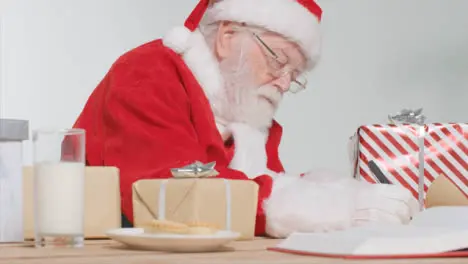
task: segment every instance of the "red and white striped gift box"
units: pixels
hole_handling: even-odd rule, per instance
[[[456,184],[468,196],[468,124],[460,123],[434,123],[421,126],[414,124],[366,125],[359,128],[354,138],[355,148],[354,156],[355,160],[354,177],[374,183],[379,182],[372,172],[369,166],[369,161],[374,161],[388,180],[394,184],[401,184],[410,190],[416,198],[423,199],[428,188],[435,178],[443,174]],[[425,160],[421,164],[420,160]]]

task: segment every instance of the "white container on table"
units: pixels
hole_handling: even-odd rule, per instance
[[[15,243],[24,241],[23,216],[23,177],[22,173],[23,163],[23,141],[29,139],[29,122],[24,120],[4,119],[0,119],[0,243]]]

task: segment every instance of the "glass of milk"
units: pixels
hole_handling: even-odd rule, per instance
[[[35,247],[82,247],[84,243],[84,193],[85,159],[85,131],[80,129],[66,129],[62,130],[39,130],[33,131],[34,195]]]

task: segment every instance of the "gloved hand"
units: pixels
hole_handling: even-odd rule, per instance
[[[350,179],[351,182],[349,187],[356,189],[355,209],[354,210],[352,224],[354,226],[362,225],[373,222],[378,223],[389,223],[406,224],[415,213],[419,211],[419,204],[416,198],[414,198],[411,192],[402,186],[398,185],[380,184],[372,184],[367,182]],[[335,183],[345,178],[328,170],[315,170],[305,174],[303,178],[309,181]]]
[[[411,192],[402,186],[398,185],[380,184],[372,184],[364,182],[360,182],[359,190],[357,194],[355,209],[353,216],[352,225],[355,226],[365,225],[371,223],[402,224],[407,224],[411,219],[419,210],[419,203],[413,196]]]
[[[273,190],[269,198],[265,201],[264,206],[267,222],[267,233],[272,237],[283,238],[294,232],[325,232],[350,228],[356,226],[375,223],[388,224],[406,224],[418,209],[418,203],[408,190],[401,186],[373,184],[339,176],[327,171],[311,171],[302,177],[287,175],[280,175],[274,177]]]
[[[234,156],[230,163],[229,168],[244,172],[250,179],[252,179],[263,174],[267,171],[267,164],[266,143],[268,135],[267,132],[259,130],[242,123],[232,123],[227,126],[227,131],[233,135],[235,152]]]

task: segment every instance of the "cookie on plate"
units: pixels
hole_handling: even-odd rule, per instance
[[[205,227],[190,227],[189,230],[189,234],[196,235],[211,235],[217,233],[218,230],[216,229]]]
[[[189,226],[189,232],[190,234],[201,235],[209,235],[214,234],[219,231],[219,228],[218,228],[214,225],[206,223],[196,222],[192,222],[187,224],[188,228]]]
[[[190,228],[189,226],[185,224],[172,221],[164,220],[152,220],[149,224],[144,227],[144,228],[145,233],[159,233],[180,234],[189,234],[190,232]]]

